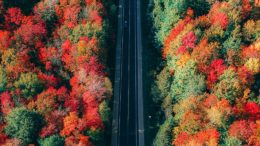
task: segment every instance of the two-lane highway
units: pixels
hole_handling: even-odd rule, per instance
[[[144,146],[144,140],[143,136],[144,132],[143,125],[143,107],[142,84],[142,70],[141,39],[140,0],[119,0],[119,7],[118,30],[117,38],[116,59],[116,66],[114,92],[114,98],[112,134],[112,146]]]

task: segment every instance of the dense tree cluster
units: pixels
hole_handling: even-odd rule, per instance
[[[157,76],[157,80],[153,89],[156,94],[154,98],[157,103],[161,103],[165,114],[165,121],[161,126],[154,142],[154,146],[185,145],[209,145],[213,146],[218,145],[260,145],[260,137],[259,133],[260,123],[260,98],[259,94],[260,52],[260,29],[259,31],[260,20],[253,20],[253,2],[249,0],[224,0],[220,1],[216,0],[180,0],[174,1],[168,0],[164,1],[158,0],[153,0],[153,8],[151,14],[154,26],[155,42],[162,50],[162,54],[165,64],[163,69]]]
[[[0,117],[0,145],[22,145],[61,146],[66,145],[70,146],[79,145],[85,146],[96,145],[101,145],[105,143],[104,137],[104,133],[109,123],[110,111],[109,104],[112,93],[112,86],[106,70],[108,46],[108,40],[113,39],[110,30],[111,26],[108,19],[110,12],[114,11],[113,1],[87,0],[0,0],[0,104],[1,108]]]

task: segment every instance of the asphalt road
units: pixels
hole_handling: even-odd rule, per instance
[[[119,0],[119,7],[118,30],[117,38],[116,61],[116,67],[114,91],[114,103],[113,114],[112,133],[112,137],[111,146],[144,146],[144,142],[143,115],[143,107],[142,84],[142,70],[141,39],[140,4],[140,0]]]

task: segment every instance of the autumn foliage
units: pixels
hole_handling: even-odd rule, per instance
[[[154,7],[151,16],[154,26],[155,40],[156,46],[160,46],[162,41],[162,56],[165,63],[164,69],[158,75],[155,85],[160,92],[162,107],[166,118],[165,123],[161,126],[154,142],[154,146],[159,146],[160,138],[164,137],[163,145],[190,145],[209,145],[213,146],[218,145],[251,145],[258,146],[260,141],[259,136],[259,116],[260,104],[259,87],[260,59],[259,61],[260,50],[259,27],[260,21],[254,19],[253,3],[248,0],[232,0],[218,1],[212,0],[188,1],[165,1],[153,0]],[[171,125],[172,133],[162,133],[164,127],[173,116],[174,124]],[[168,21],[160,22],[163,18]],[[166,38],[161,36],[166,33]]]
[[[106,66],[107,62],[108,40],[113,41],[112,34],[108,34],[108,29],[111,25],[107,16],[107,9],[113,5],[113,1],[105,2],[98,0],[38,0],[30,1],[26,0],[18,1],[0,0],[0,77],[0,117],[0,145],[48,145],[87,146],[105,144],[104,135],[108,123],[107,119],[102,119],[104,112],[110,111],[108,106],[112,95],[112,86],[108,77],[109,73]]]

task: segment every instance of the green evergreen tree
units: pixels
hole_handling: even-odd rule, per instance
[[[5,128],[5,133],[9,136],[21,140],[23,144],[28,144],[35,143],[36,140],[38,136],[39,131],[40,131],[44,124],[44,121],[42,116],[36,112],[28,110],[24,108],[16,108],[11,111],[11,113],[6,117],[7,125]]]
[[[108,104],[107,101],[103,101],[99,106],[99,110],[100,116],[103,122],[107,124],[109,123],[110,119],[110,117],[111,109],[110,109]]]
[[[43,87],[43,85],[40,81],[37,76],[37,74],[30,72],[28,73],[22,73],[17,81],[15,82],[14,83],[15,88],[20,89],[21,91],[21,93],[24,98],[29,99],[31,98],[38,93],[42,91]]]
[[[197,71],[196,63],[192,60],[190,60],[185,64],[183,68],[178,68],[175,73],[175,77],[171,87],[171,95],[175,101],[178,101],[186,98],[192,95],[194,95],[194,96],[202,94],[205,90],[206,89],[205,78],[204,76],[199,74]]]
[[[64,138],[63,138],[60,136],[56,134],[54,135],[53,135],[49,137],[42,139],[39,140],[39,145],[42,146],[64,146],[65,144]]]
[[[173,117],[169,117],[160,127],[160,128],[157,134],[153,143],[153,146],[172,146],[172,129],[174,125],[174,122]]]
[[[218,98],[225,98],[230,101],[231,104],[234,104],[236,99],[237,98],[242,96],[242,88],[241,83],[236,72],[232,69],[228,69],[219,77],[219,81],[215,87],[213,91]]]
[[[4,68],[1,66],[0,67],[0,92],[2,92],[6,90],[7,80],[7,75]]]

